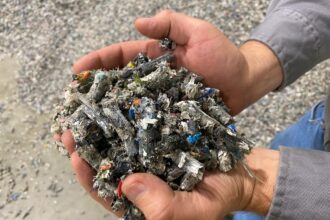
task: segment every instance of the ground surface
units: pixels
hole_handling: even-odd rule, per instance
[[[162,9],[171,8],[207,20],[220,28],[232,40],[238,45],[248,39],[248,34],[263,18],[268,1],[264,0],[244,0],[240,1],[228,0],[219,1],[215,0],[190,1],[176,0],[137,1],[103,0],[88,1],[72,0],[43,0],[38,1],[18,0],[1,0],[0,5],[0,173],[0,219],[112,219],[111,215],[93,202],[80,188],[76,182],[67,158],[59,155],[50,145],[49,125],[53,106],[62,94],[62,89],[69,79],[71,64],[79,57],[87,52],[118,41],[142,38],[134,29],[133,22],[135,18],[154,14]],[[295,83],[280,93],[273,93],[264,98],[237,117],[239,129],[260,146],[266,146],[276,132],[282,129],[296,119],[314,103],[324,97],[327,86],[330,81],[330,63],[325,61]]]

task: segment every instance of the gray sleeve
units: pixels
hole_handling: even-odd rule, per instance
[[[262,42],[270,47],[278,58],[282,67],[284,75],[282,84],[280,89],[291,83],[314,66],[324,60],[330,57],[330,0],[273,0],[270,5],[265,19],[251,34],[250,39]]]
[[[275,191],[271,206],[271,207],[266,218],[268,220],[291,220],[295,219],[304,220],[316,219],[321,220],[329,219],[330,213],[330,153],[321,151],[311,150],[304,150],[291,148],[281,147],[280,152],[281,153],[280,160],[279,174]]]

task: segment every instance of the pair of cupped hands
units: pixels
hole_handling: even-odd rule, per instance
[[[86,70],[103,68],[110,69],[124,66],[140,52],[144,52],[150,57],[160,56],[163,52],[159,47],[159,39],[166,37],[174,41],[177,45],[173,52],[176,58],[173,66],[178,67],[183,66],[191,71],[201,75],[208,86],[220,89],[222,98],[231,111],[231,115],[235,115],[267,93],[277,88],[281,82],[282,78],[281,70],[278,60],[268,47],[257,41],[248,41],[239,48],[229,41],[225,35],[214,26],[205,21],[167,10],[149,18],[140,18],[135,21],[135,28],[150,39],[146,40],[131,41],[114,44],[90,53],[81,58],[74,64],[73,71],[77,73]],[[228,173],[222,173],[218,171],[206,172],[203,179],[192,192],[173,191],[166,183],[159,178],[150,174],[140,173],[129,175],[124,181],[122,187],[123,192],[144,214],[147,219],[151,220],[190,219],[221,219],[228,213],[239,210],[248,210],[266,214],[269,209],[277,173],[278,153],[274,151],[255,148],[246,159],[246,163],[258,178],[251,178],[241,164]],[[111,212],[111,197],[105,200],[97,196],[97,192],[92,189],[92,180],[95,174],[91,167],[75,152],[75,143],[71,133],[68,129],[62,134],[55,135],[55,139],[62,142],[70,155],[72,166],[80,183],[90,195],[90,196]],[[114,214],[121,216],[123,211]]]

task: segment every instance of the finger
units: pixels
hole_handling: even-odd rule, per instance
[[[153,175],[144,173],[129,175],[124,181],[123,186],[123,191],[127,198],[133,202],[144,214],[147,219],[196,219],[191,213],[196,210],[195,204],[193,200],[194,194],[186,192],[175,192],[163,181],[159,178]]]
[[[91,197],[107,209],[112,212],[111,205],[112,200],[109,198],[105,199],[101,198],[98,196],[96,191],[94,190],[92,185],[94,176],[95,176],[95,171],[81,158],[79,156],[77,152],[73,152],[71,156],[71,163],[78,180],[82,187],[89,193]],[[118,216],[122,216],[123,215],[123,211],[113,213]]]
[[[200,20],[198,20],[180,13],[174,12],[170,10],[165,10],[153,17],[147,18],[140,18],[135,21],[135,25],[138,31],[144,35],[148,37],[156,39],[160,39],[165,37],[169,38],[175,42],[180,45],[184,45],[188,42],[190,37],[193,33],[195,24]]]
[[[114,44],[109,46],[90,53],[86,55],[81,58],[74,64],[73,69],[74,73],[78,73],[85,70],[90,70],[103,68],[106,69],[111,69],[119,67],[123,67],[125,65],[130,61],[140,52],[144,52],[147,56],[152,57],[156,57],[161,55],[162,51],[160,50],[158,41],[154,40],[140,40],[138,41],[131,41],[120,43]]]
[[[61,142],[61,135],[59,134],[54,134],[53,136],[53,140],[58,141],[56,142]]]
[[[61,137],[61,142],[63,143],[69,154],[70,156],[75,150],[75,143],[74,139],[70,130],[65,130],[67,131],[64,131]]]
[[[158,178],[149,174],[144,174],[134,174],[127,177],[124,181],[122,189],[127,198],[135,204],[144,214],[147,219],[160,219],[158,220],[167,219],[172,219],[172,212],[171,203],[174,197],[174,193],[165,182],[162,181]]]

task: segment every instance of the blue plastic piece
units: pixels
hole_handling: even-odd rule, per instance
[[[128,112],[128,116],[130,120],[135,120],[135,108],[133,107],[131,107]]]
[[[190,144],[194,144],[198,142],[197,141],[201,138],[202,134],[201,132],[197,132],[197,133],[193,135],[189,135],[187,138],[187,142]]]
[[[213,88],[205,88],[205,89],[201,97],[199,98],[202,98],[210,96],[215,92],[215,89]]]
[[[237,132],[236,127],[236,125],[234,124],[230,124],[227,126],[231,131],[236,133]]]

